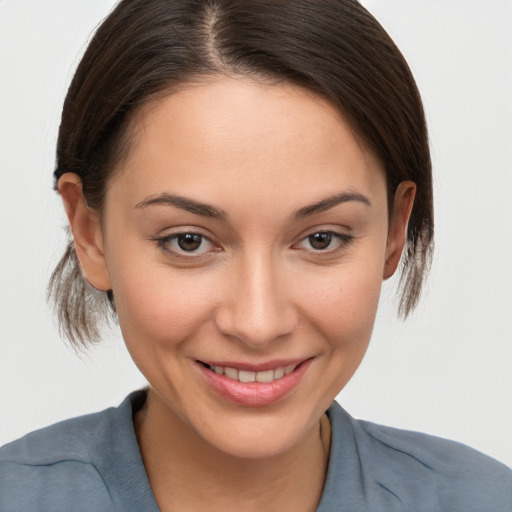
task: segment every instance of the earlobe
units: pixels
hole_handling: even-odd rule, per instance
[[[408,225],[414,202],[416,187],[415,183],[411,181],[405,181],[400,183],[396,190],[391,214],[386,251],[386,258],[384,267],[383,278],[387,279],[394,274],[399,264],[404,246],[406,241]]]
[[[102,228],[99,217],[87,205],[83,195],[81,178],[73,173],[66,173],[59,179],[58,188],[62,198],[73,237],[75,248],[83,273],[87,280],[94,288],[107,291],[111,289],[110,279],[104,253]]]

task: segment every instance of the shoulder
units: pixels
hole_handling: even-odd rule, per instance
[[[0,448],[0,464],[9,463],[32,465],[50,465],[66,460],[71,460],[83,463],[91,463],[91,453],[101,432],[108,424],[109,415],[113,412],[111,408],[101,412],[70,419],[33,432]]]
[[[464,444],[450,440],[422,433],[394,428],[365,421],[353,420],[356,430],[370,441],[375,449],[387,453],[391,453],[400,458],[404,457],[420,465],[440,472],[444,475],[465,473],[470,475],[472,471],[477,471],[481,470],[510,479],[512,471],[496,460]]]
[[[0,510],[34,510],[42,507],[51,510],[64,510],[65,504],[75,507],[75,503],[91,501],[98,510],[107,510],[104,504],[109,502],[109,493],[95,464],[95,453],[97,449],[97,440],[108,420],[109,410],[99,413],[65,421],[29,434],[24,437],[5,446],[0,449]]]
[[[112,489],[109,481],[110,463],[115,447],[128,446],[129,442],[118,439],[134,436],[131,420],[131,406],[135,394],[125,400],[119,408],[111,408],[104,411],[64,421],[29,434],[0,448],[0,511],[19,510],[67,510],[71,508],[75,510],[112,510]]]
[[[337,403],[332,414],[339,420],[332,423],[349,427],[363,472],[368,480],[375,482],[381,487],[400,498],[403,503],[409,501],[416,510],[423,510],[422,505],[417,505],[416,501],[432,504],[424,510],[444,510],[467,512],[489,510],[496,512],[510,512],[512,508],[512,471],[501,463],[463,444],[420,433],[397,429],[351,418]]]

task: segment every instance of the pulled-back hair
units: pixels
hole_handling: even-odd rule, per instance
[[[101,215],[104,205],[107,183],[130,146],[129,124],[137,110],[152,98],[175,91],[181,86],[219,74],[293,83],[313,91],[335,104],[366,147],[376,155],[385,169],[390,205],[398,184],[405,180],[415,181],[417,190],[401,266],[399,314],[404,317],[416,306],[431,261],[433,241],[432,171],[425,118],[419,93],[409,67],[397,47],[379,23],[355,0],[122,0],[98,28],[76,71],[65,100],[58,139],[55,187],[63,173],[75,173],[81,178],[86,204]],[[51,277],[48,294],[56,309],[63,334],[78,347],[100,338],[99,321],[115,308],[112,292],[99,292],[88,285],[82,275],[74,248],[72,241]]]

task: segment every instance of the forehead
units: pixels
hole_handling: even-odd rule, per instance
[[[134,118],[132,125],[133,143],[114,180],[126,188],[125,193],[134,194],[134,201],[142,195],[162,192],[185,193],[191,190],[198,194],[214,195],[215,191],[236,192],[242,195],[274,197],[294,196],[300,204],[301,197],[314,187],[321,196],[332,192],[332,188],[371,190],[382,185],[383,171],[377,160],[359,141],[339,111],[327,100],[301,87],[287,83],[269,85],[247,79],[220,78],[215,80],[196,83],[144,105]]]

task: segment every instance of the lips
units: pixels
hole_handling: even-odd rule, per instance
[[[286,361],[278,361],[261,365],[249,365],[238,363],[203,362],[197,361],[198,367],[205,378],[209,386],[218,396],[235,404],[254,407],[259,407],[272,404],[286,397],[299,383],[302,377],[309,367],[313,359]]]

